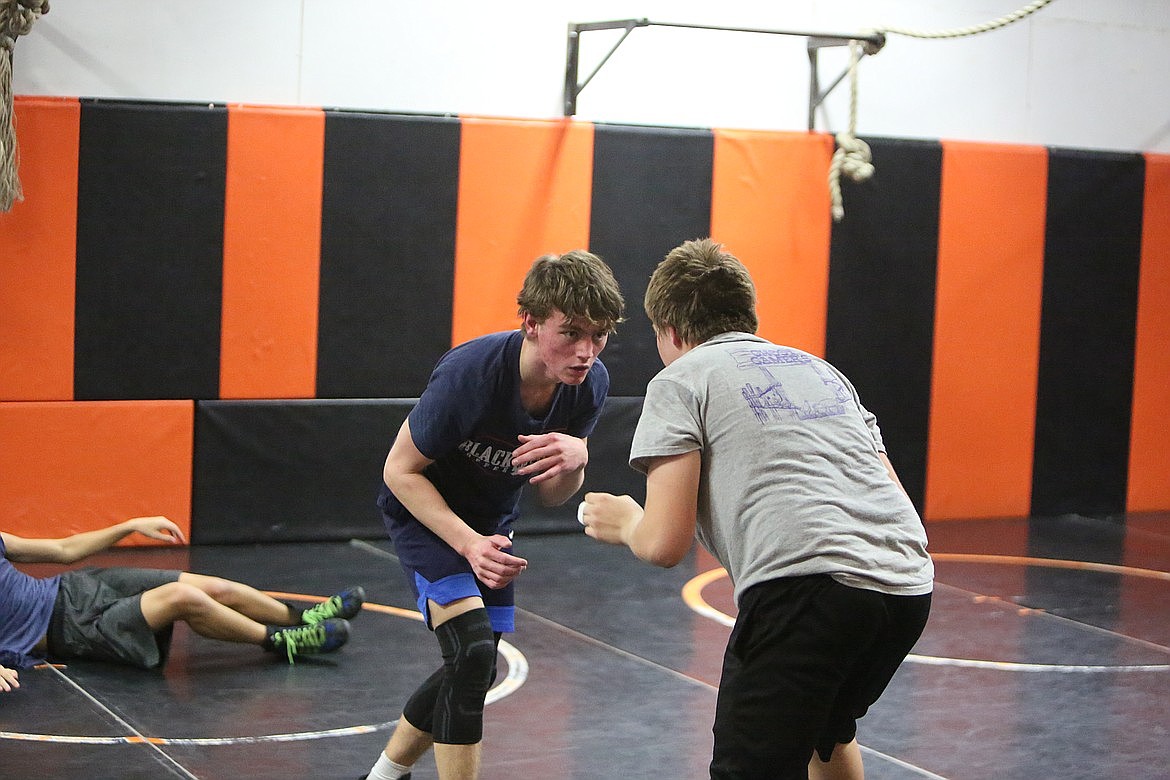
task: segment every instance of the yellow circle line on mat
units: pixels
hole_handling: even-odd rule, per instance
[[[376,724],[367,724],[312,731],[242,737],[198,738],[175,738],[122,735],[105,737],[58,735],[0,731],[0,739],[50,743],[101,745],[147,744],[158,745],[213,746],[299,741],[364,734],[391,728],[397,720]],[[527,679],[529,668],[524,654],[505,640],[501,640],[498,649],[508,664],[508,675],[487,692],[486,705],[504,698],[519,689]],[[372,611],[422,622],[422,615],[414,610],[367,602],[363,606],[363,611]],[[271,591],[263,591],[274,598],[313,602],[326,601],[326,597]]]
[[[1018,556],[1004,556],[980,554],[931,553],[936,561],[946,561],[1014,565],[1027,565],[1118,574],[1166,581],[1170,581],[1170,573],[1155,570],[1099,563]],[[1128,665],[1091,665],[1039,664],[954,658],[914,654],[909,654],[906,661],[929,665],[941,665],[1014,671],[1079,672],[1158,672],[1170,670],[1170,664]],[[736,619],[708,604],[701,593],[711,583],[728,576],[725,569],[719,567],[696,575],[684,585],[680,595],[690,609],[703,616],[729,627],[734,625]]]
[[[1031,566],[1092,571],[1102,573],[1110,573],[1166,581],[1170,581],[1170,572],[1127,566],[1082,561],[1019,556],[955,553],[930,553],[933,559],[943,561]]]

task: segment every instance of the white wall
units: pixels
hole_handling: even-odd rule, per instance
[[[362,108],[385,111],[548,118],[561,116],[567,23],[639,18],[665,22],[839,33],[894,26],[930,31],[967,27],[1015,12],[1028,0],[846,0],[793,2],[753,0],[415,0],[251,0],[245,3],[222,0],[53,0],[51,9],[15,47],[15,94]],[[910,138],[941,138],[1129,151],[1170,152],[1170,0],[1056,0],[1033,15],[1004,29],[955,40],[920,40],[893,34],[884,50],[861,63],[858,134]],[[578,118],[617,123],[802,130],[807,126],[809,68],[804,38],[655,27],[634,30],[579,98]],[[816,121],[819,130],[842,130],[848,121],[848,87],[839,86]],[[592,70],[620,33],[592,32],[582,36],[581,79]],[[845,49],[822,53],[822,81],[828,83],[845,68]]]

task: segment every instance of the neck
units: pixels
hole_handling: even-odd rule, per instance
[[[558,384],[556,380],[548,377],[544,366],[535,355],[530,341],[526,338],[522,344],[519,363],[521,404],[527,412],[538,417],[547,412]]]

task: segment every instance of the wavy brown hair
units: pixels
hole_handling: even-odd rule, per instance
[[[667,326],[673,327],[682,340],[694,346],[722,333],[735,331],[755,334],[758,327],[755,286],[746,267],[720,244],[709,238],[686,241],[671,251],[653,272],[644,299],[644,308],[653,326],[660,330]]]
[[[542,322],[556,309],[570,319],[583,318],[598,327],[612,332],[623,319],[624,299],[610,268],[598,256],[583,250],[575,250],[559,255],[549,254],[536,259],[527,274],[517,300],[519,315],[530,314]]]

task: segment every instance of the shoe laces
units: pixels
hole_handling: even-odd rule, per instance
[[[344,603],[339,595],[333,595],[329,599],[325,600],[302,612],[302,620],[307,624],[314,624],[330,618],[335,617],[344,609]]]
[[[312,651],[320,648],[326,640],[326,627],[321,623],[287,628],[279,632],[274,639],[275,643],[284,647],[290,664],[295,664],[295,656],[303,651]]]

